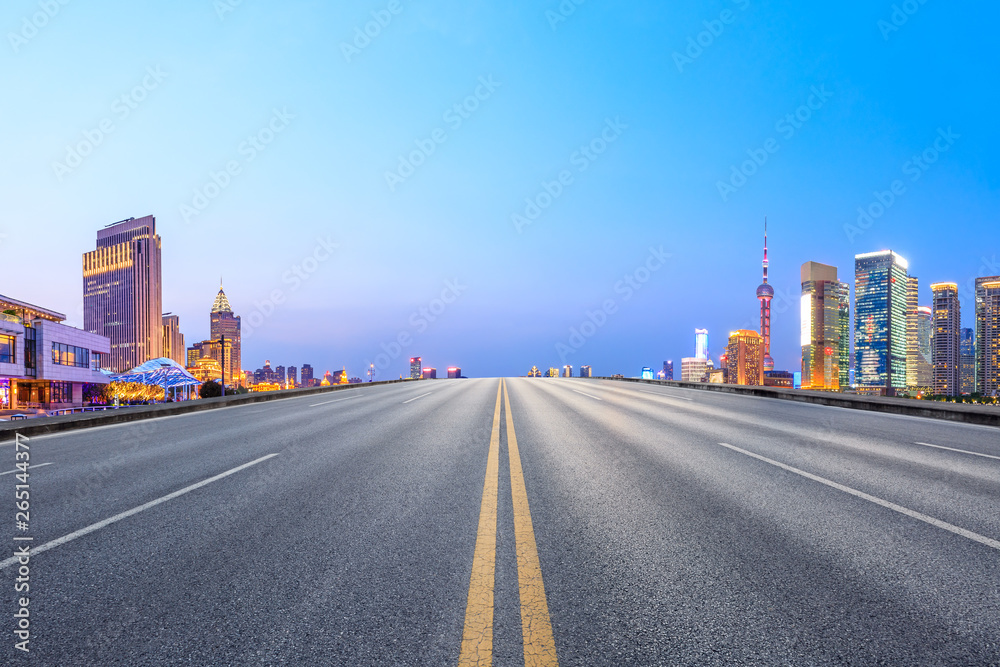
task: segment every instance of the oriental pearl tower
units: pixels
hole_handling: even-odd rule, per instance
[[[764,350],[763,359],[763,368],[765,372],[774,370],[774,361],[770,354],[771,314],[771,301],[774,296],[774,288],[768,284],[767,226],[767,222],[765,217],[763,269],[763,282],[757,289],[756,293],[760,303],[761,312],[760,319],[761,335],[763,339]]]

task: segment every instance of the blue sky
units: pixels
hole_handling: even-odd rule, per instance
[[[82,324],[81,254],[92,248],[98,228],[126,217],[154,214],[163,240],[164,310],[178,313],[189,344],[208,335],[208,315],[221,275],[236,313],[259,323],[243,343],[244,367],[310,364],[360,375],[375,360],[382,379],[405,373],[412,353],[438,369],[458,364],[471,376],[525,374],[531,365],[590,364],[597,373],[637,375],[641,367],[694,354],[694,328],[709,328],[716,357],[729,331],[756,323],[763,218],[769,217],[772,281],[777,289],[772,350],[778,367],[798,371],[799,267],[809,259],[834,265],[853,284],[853,254],[891,247],[908,259],[928,303],[930,281],[949,280],[963,284],[964,325],[973,326],[967,284],[979,274],[1000,273],[1000,169],[997,164],[995,5],[981,2],[956,7],[937,1],[823,3],[755,0],[657,3],[557,2],[286,2],[203,0],[179,3],[8,1],[0,14],[3,160],[0,164],[0,293],[65,312],[71,323]],[[900,194],[864,229],[857,225],[859,207],[876,212],[896,180]],[[98,144],[77,162],[67,151],[82,142]],[[925,152],[936,161],[914,169],[913,158]],[[734,166],[753,175],[731,181]],[[400,157],[420,165],[400,170]]]

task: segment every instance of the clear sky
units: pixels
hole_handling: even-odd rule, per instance
[[[641,367],[694,355],[694,328],[708,327],[716,359],[730,330],[756,325],[763,219],[769,219],[772,281],[777,291],[772,349],[778,368],[799,370],[799,268],[809,259],[835,265],[851,284],[855,253],[890,248],[906,257],[928,304],[931,281],[951,280],[963,285],[963,325],[973,326],[969,282],[982,273],[1000,274],[1000,176],[995,3],[922,0],[809,3],[789,0],[472,2],[196,0],[179,3],[8,0],[0,11],[0,137],[0,293],[64,312],[72,324],[82,325],[81,257],[104,224],[153,213],[163,242],[163,310],[178,313],[188,344],[208,336],[209,312],[222,275],[232,307],[244,318],[243,366],[310,364],[360,375],[377,359],[381,380],[406,372],[413,353],[440,369],[457,363],[470,376],[525,374],[531,365],[591,364],[595,373],[637,375]],[[859,207],[878,214],[858,225]]]

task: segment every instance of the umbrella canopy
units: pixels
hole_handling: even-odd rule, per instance
[[[115,382],[136,383],[159,386],[165,389],[175,387],[201,385],[202,382],[189,373],[185,368],[168,358],[158,358],[147,361],[124,374],[111,375],[110,379]]]

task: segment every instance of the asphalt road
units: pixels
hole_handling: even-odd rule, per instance
[[[10,521],[0,559],[0,664],[75,665],[453,665],[490,655],[494,665],[523,665],[529,659],[563,665],[1000,664],[1000,430],[983,427],[682,389],[586,380],[510,379],[498,413],[499,379],[432,381],[352,390],[32,438],[30,453],[30,530],[15,530],[15,474],[0,474],[0,496]],[[30,655],[16,649],[19,563],[10,563],[17,537],[30,536]],[[15,446],[0,444],[0,473],[15,471]]]

